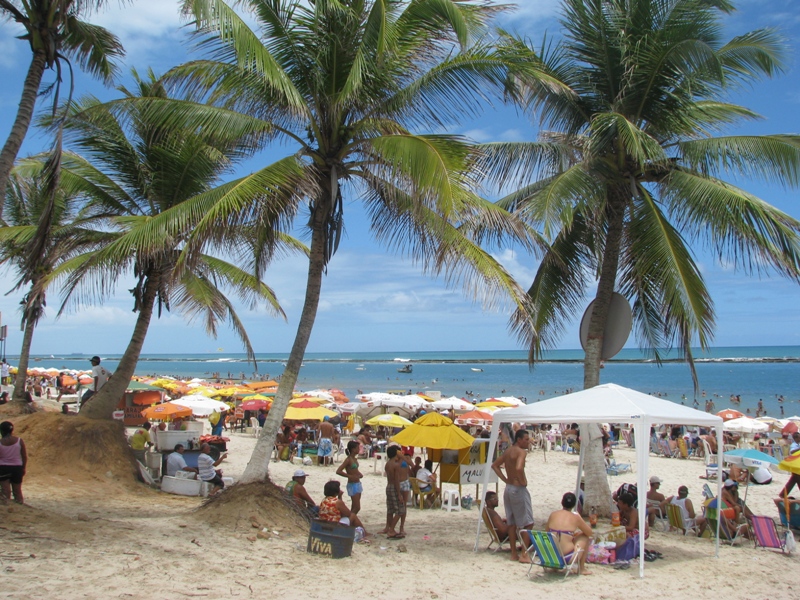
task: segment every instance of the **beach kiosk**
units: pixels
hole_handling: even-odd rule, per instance
[[[428,449],[428,458],[440,464],[440,482],[456,484],[459,486],[459,498],[463,497],[461,486],[476,485],[475,498],[480,501],[479,486],[483,479],[485,471],[489,472],[489,482],[494,484],[497,491],[498,483],[498,477],[491,469],[491,465],[494,459],[490,460],[487,455],[489,448],[489,439],[479,439],[474,440],[471,446],[459,450],[437,449]],[[498,454],[495,449],[495,459]]]

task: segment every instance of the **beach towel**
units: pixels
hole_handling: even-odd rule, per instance
[[[639,556],[639,536],[637,535],[632,537],[628,537],[624,543],[616,549],[616,561],[625,561],[637,559]]]

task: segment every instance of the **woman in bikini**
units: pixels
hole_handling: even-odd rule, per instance
[[[552,512],[549,517],[545,526],[546,530],[555,534],[562,554],[569,563],[575,551],[581,551],[578,559],[579,569],[579,574],[587,575],[591,574],[585,567],[589,547],[593,533],[591,528],[579,514],[572,512],[577,504],[577,499],[574,493],[568,492],[562,498],[562,509]]]
[[[359,470],[359,466],[357,458],[360,445],[359,441],[355,440],[350,440],[347,445],[345,458],[337,470],[335,474],[347,478],[347,484],[346,488],[351,500],[351,514],[356,515],[360,512],[361,504],[360,502],[363,488],[361,481],[363,475]]]

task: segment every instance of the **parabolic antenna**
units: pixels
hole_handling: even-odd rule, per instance
[[[628,338],[632,327],[632,312],[629,304],[625,297],[615,291],[611,299],[606,327],[604,333],[601,357],[604,361],[611,358],[622,349]],[[579,335],[581,345],[585,352],[590,320],[594,303],[594,299],[588,306],[581,320]]]

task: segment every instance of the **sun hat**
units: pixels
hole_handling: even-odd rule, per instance
[[[650,477],[649,482],[652,484],[658,483],[659,484],[663,482],[659,477],[654,475],[655,476]]]
[[[303,477],[307,477],[308,475],[303,469],[299,469],[294,472],[293,477],[294,478]]]

